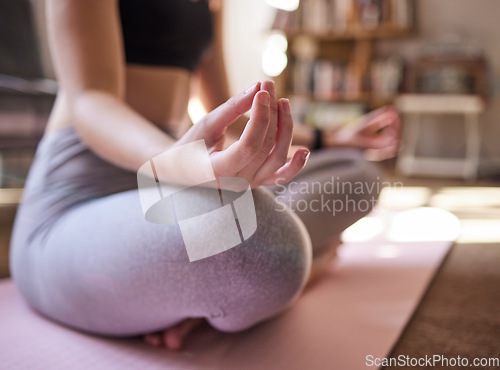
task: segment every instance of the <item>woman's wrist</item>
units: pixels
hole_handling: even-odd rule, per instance
[[[311,150],[319,150],[323,148],[324,146],[324,134],[323,130],[319,128],[315,128],[313,131]]]
[[[342,147],[353,147],[352,139],[352,135],[346,133],[341,131],[343,130],[336,129],[329,130],[323,131],[323,147],[327,148]]]

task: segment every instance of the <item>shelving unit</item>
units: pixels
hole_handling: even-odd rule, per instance
[[[318,103],[354,104],[362,105],[368,110],[392,103],[394,96],[398,94],[402,81],[404,65],[400,58],[393,56],[381,58],[374,55],[374,44],[380,39],[404,37],[411,35],[414,29],[414,0],[302,0],[297,10],[293,12],[277,11],[273,28],[284,32],[288,41],[288,66],[280,76],[276,79],[279,93],[284,96],[299,96],[313,104]]]

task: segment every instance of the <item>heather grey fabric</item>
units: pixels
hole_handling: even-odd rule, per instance
[[[371,211],[377,200],[381,189],[382,183],[377,167],[372,163],[365,160],[361,151],[353,148],[323,150],[312,153],[306,166],[286,187],[279,185],[271,188],[278,200],[295,211],[307,228],[311,239],[315,256],[323,253],[325,249],[329,247],[328,243],[335,240],[348,227]]]
[[[376,171],[354,150],[331,150],[312,154],[308,168],[288,187],[273,187],[271,191],[261,188],[253,190],[258,226],[254,235],[238,246],[217,255],[194,262],[189,262],[178,224],[160,225],[147,222],[144,218],[139,201],[135,174],[115,167],[96,156],[81,141],[73,128],[67,128],[44,138],[40,144],[26,184],[22,203],[18,211],[11,246],[11,271],[19,290],[32,307],[46,316],[71,327],[99,334],[126,336],[161,330],[186,318],[205,317],[214,328],[225,331],[242,330],[283,311],[297,298],[303,287],[310,267],[312,254],[324,252],[326,242],[369,211],[318,212],[302,209],[297,200],[312,201],[322,193],[298,194],[294,186],[304,190],[306,182],[329,181],[366,182],[374,185],[378,180]],[[355,200],[376,198],[378,186],[374,191],[363,194],[337,194]],[[193,193],[193,202],[204,202],[204,189]],[[300,209],[294,213],[275,199]],[[207,235],[212,231],[199,229]]]

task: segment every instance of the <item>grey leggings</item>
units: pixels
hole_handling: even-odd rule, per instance
[[[74,129],[68,128],[43,138],[40,144],[26,184],[22,202],[17,215],[11,247],[11,268],[14,280],[25,299],[34,309],[54,320],[74,328],[100,334],[121,336],[134,335],[161,330],[188,318],[205,318],[215,328],[225,331],[242,330],[277,314],[289,307],[302,290],[311,264],[311,257],[323,253],[331,240],[337,238],[343,230],[369,211],[379,192],[377,171],[355,150],[330,150],[313,153],[305,170],[290,185],[268,189],[260,188],[253,191],[258,225],[254,235],[238,246],[217,255],[190,263],[178,225],[160,225],[150,223],[144,219],[138,197],[136,175],[113,166],[96,156],[82,143]],[[196,201],[203,202],[203,194],[192,194]]]

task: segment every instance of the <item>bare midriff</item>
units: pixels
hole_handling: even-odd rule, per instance
[[[126,85],[125,102],[147,120],[175,136],[179,136],[186,131],[190,124],[187,114],[187,107],[190,94],[191,72],[185,69],[157,66],[127,65],[126,72]],[[47,125],[46,132],[50,133],[72,125],[75,118],[71,116],[69,104],[64,92],[60,92],[57,98]]]

